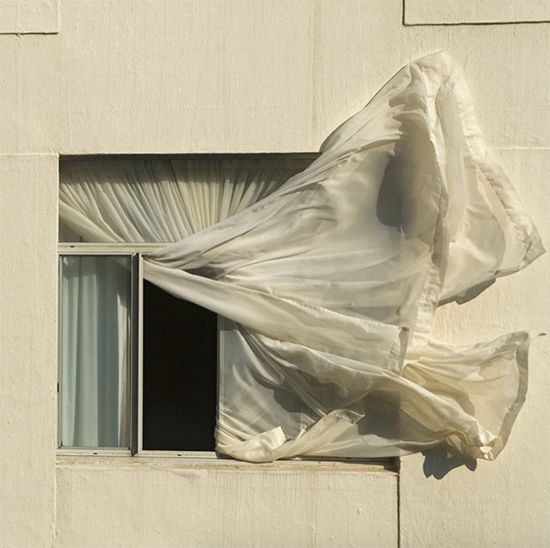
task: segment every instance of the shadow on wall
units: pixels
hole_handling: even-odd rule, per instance
[[[432,477],[436,479],[442,479],[452,470],[459,467],[464,466],[470,471],[474,471],[477,466],[477,461],[473,458],[452,452],[444,444],[442,444],[422,453],[425,458],[423,466],[423,471],[426,478]]]

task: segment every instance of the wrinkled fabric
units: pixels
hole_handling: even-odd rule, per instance
[[[503,447],[526,392],[528,334],[521,332],[466,347],[453,347],[429,337],[437,306],[450,301],[466,302],[501,277],[525,267],[544,251],[537,232],[505,175],[494,162],[476,123],[469,94],[459,70],[445,54],[437,53],[412,62],[396,74],[362,110],[336,129],[324,142],[318,159],[263,199],[216,224],[182,238],[152,254],[145,263],[145,277],[171,293],[223,315],[217,450],[232,457],[257,462],[300,456],[385,457],[423,450],[444,442],[454,450],[472,457],[493,459]],[[105,220],[97,213],[93,188],[85,206],[76,200],[67,205],[61,192],[61,217],[72,229],[97,237],[97,227]],[[134,220],[119,222],[119,242],[137,229]]]

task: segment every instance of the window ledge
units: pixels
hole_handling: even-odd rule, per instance
[[[359,460],[325,460],[303,459],[283,460],[270,463],[251,463],[217,456],[213,453],[200,453],[193,455],[189,453],[174,453],[168,452],[162,456],[140,455],[132,456],[122,453],[118,455],[114,453],[90,453],[84,454],[57,454],[56,467],[62,467],[110,469],[196,469],[239,470],[251,472],[370,472],[396,474],[399,469],[399,459]]]

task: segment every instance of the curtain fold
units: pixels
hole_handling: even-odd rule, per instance
[[[507,179],[492,159],[475,120],[468,91],[460,71],[445,54],[437,53],[412,62],[396,74],[361,111],[337,128],[324,142],[320,156],[307,168],[268,192],[238,193],[239,206],[218,208],[227,218],[202,216],[207,201],[202,194],[174,192],[163,176],[126,166],[136,179],[129,185],[127,174],[106,172],[100,184],[78,169],[68,174],[60,189],[60,218],[84,237],[101,241],[174,241],[148,258],[144,276],[169,292],[208,308],[225,317],[224,335],[228,351],[222,364],[217,441],[218,451],[243,460],[262,461],[301,456],[381,457],[426,449],[442,443],[472,457],[491,459],[502,449],[525,394],[528,335],[515,333],[467,348],[455,348],[432,340],[429,333],[437,307],[447,301],[466,302],[500,277],[523,268],[544,252],[537,232]],[[223,186],[231,187],[239,178],[233,175]]]
[[[300,158],[275,161],[247,158],[248,159],[230,158],[213,162],[207,160],[149,159],[76,160],[64,162],[60,187],[60,220],[86,241],[98,242],[165,243],[178,241],[230,217],[267,196],[306,165],[306,161]]]

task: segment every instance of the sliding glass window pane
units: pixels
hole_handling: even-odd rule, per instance
[[[61,257],[60,334],[60,435],[62,447],[130,447],[130,360],[131,256],[71,256]]]

